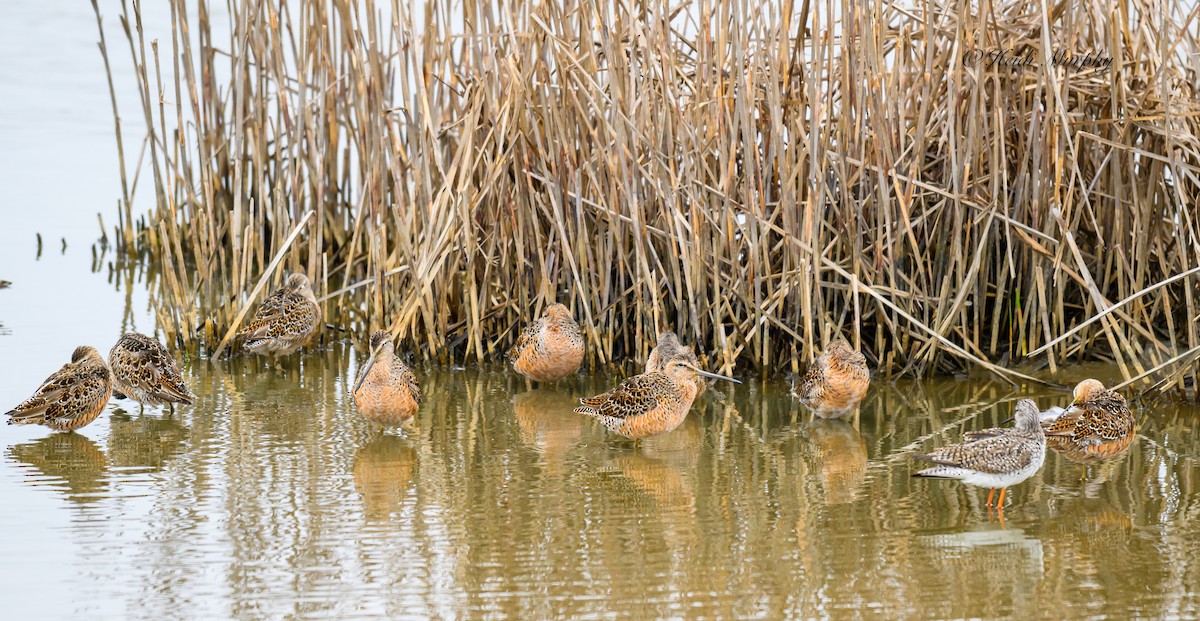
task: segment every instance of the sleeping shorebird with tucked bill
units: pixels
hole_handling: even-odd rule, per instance
[[[196,396],[187,387],[174,359],[166,348],[154,338],[135,332],[130,332],[123,335],[110,351],[108,363],[113,376],[113,397],[120,399],[129,398],[143,405],[155,405],[192,404]]]
[[[690,346],[683,345],[675,332],[671,331],[659,332],[655,346],[650,353],[645,363],[645,373],[664,369],[667,361],[676,358],[680,358],[698,366],[698,358]],[[703,378],[698,375],[695,381],[697,386],[697,396],[704,393],[707,384]]]
[[[554,382],[575,373],[581,365],[584,357],[584,337],[566,305],[556,303],[546,308],[542,316],[525,327],[514,346],[506,353],[515,370],[531,380],[541,382]]]
[[[72,431],[93,422],[104,409],[112,393],[113,381],[110,369],[95,348],[88,346],[80,346],[74,350],[71,361],[44,381],[34,395],[8,412],[9,424],[41,424],[57,431]]]
[[[412,419],[416,413],[421,399],[420,388],[414,374],[395,353],[395,346],[390,334],[383,329],[373,333],[370,339],[370,356],[365,364],[353,389],[353,399],[358,410],[364,418],[384,427],[398,426]]]
[[[816,359],[799,385],[794,388],[793,395],[797,397],[818,416],[824,418],[837,418],[854,411],[865,396],[870,382],[870,373],[864,356],[843,339],[839,337],[830,344],[825,353]]]
[[[1045,458],[1046,438],[1039,421],[1040,413],[1035,403],[1029,399],[1022,399],[1016,404],[1014,418],[1016,422],[1015,427],[991,429],[966,438],[975,440],[939,448],[925,455],[912,456],[916,459],[931,462],[935,466],[916,472],[913,477],[957,479],[969,485],[990,488],[987,506],[991,508],[995,489],[1001,490],[997,507],[1002,511],[1006,489],[1027,480],[1041,468]]]
[[[1136,432],[1135,421],[1126,401],[1119,393],[1105,388],[1102,383],[1094,379],[1088,379],[1079,383],[1074,390],[1074,401],[1059,417],[1045,427],[1048,446],[1071,460],[1084,462],[1106,459],[1120,454],[1131,444]]]
[[[293,273],[288,276],[282,287],[263,300],[250,323],[239,334],[245,350],[253,353],[271,356],[277,363],[277,358],[291,353],[308,344],[318,332],[322,321],[322,311],[312,291],[309,279],[303,273]]]
[[[575,412],[596,418],[611,432],[636,440],[668,432],[679,426],[685,419],[697,393],[696,379],[700,376],[740,383],[737,379],[701,370],[689,360],[677,357],[667,361],[664,368],[628,378],[611,390],[598,396],[579,399],[582,404]]]

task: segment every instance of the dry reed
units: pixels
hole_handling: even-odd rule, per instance
[[[210,3],[172,0],[173,32],[143,33],[136,1],[119,16],[134,59],[147,136],[142,155],[152,172],[156,203],[147,217],[135,220],[128,206],[138,183],[125,184],[117,239],[123,253],[142,253],[162,266],[156,287],[160,324],[186,346],[212,350],[233,327],[255,285],[299,269],[313,277],[333,325],[359,335],[383,325],[430,358],[465,361],[496,358],[514,339],[520,324],[554,299],[568,303],[586,328],[593,363],[644,357],[658,329],[673,328],[707,352],[712,365],[795,371],[838,331],[852,337],[885,374],[922,374],[980,366],[1014,381],[1027,377],[1011,369],[1029,356],[1055,370],[1070,360],[1111,360],[1132,380],[1170,390],[1193,386],[1200,356],[1196,288],[1200,259],[1199,9],[1185,2],[1014,2],[658,2],[469,0],[383,6],[342,0],[222,4],[230,24],[214,24]],[[1067,69],[1045,61],[1059,51],[1111,55],[1112,67]],[[1029,49],[1038,62],[1020,69],[973,61],[980,52]]]

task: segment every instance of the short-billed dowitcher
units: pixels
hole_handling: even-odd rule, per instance
[[[130,332],[123,335],[110,351],[108,361],[113,377],[113,397],[120,399],[130,398],[144,405],[183,404],[191,405],[195,398],[186,385],[174,359],[163,345],[151,337],[135,332]]]
[[[385,427],[398,426],[411,419],[417,411],[421,398],[420,388],[414,374],[395,353],[393,340],[387,331],[380,330],[373,333],[370,339],[370,356],[365,364],[353,389],[354,402],[359,411],[366,419]]]
[[[582,406],[576,408],[575,412],[594,417],[612,432],[636,440],[672,431],[686,418],[697,392],[696,379],[700,376],[740,383],[737,379],[700,370],[693,362],[677,357],[667,361],[663,369],[627,378],[612,390],[594,397],[580,399]]]
[[[40,424],[58,431],[71,431],[89,424],[102,412],[112,393],[113,383],[111,372],[103,359],[94,347],[80,346],[74,350],[71,361],[44,381],[34,395],[7,413],[10,417],[9,424]]]
[[[584,355],[584,337],[567,307],[562,304],[553,304],[546,309],[541,317],[525,327],[514,346],[507,353],[507,357],[518,372],[532,380],[542,382],[556,381],[576,372],[582,363]]]
[[[988,434],[974,441],[944,446],[926,455],[913,456],[916,459],[931,462],[936,466],[916,472],[913,476],[920,477],[957,479],[966,484],[990,489],[987,506],[991,507],[995,488],[1001,489],[998,505],[1002,510],[1006,488],[1027,480],[1040,469],[1045,459],[1046,439],[1039,422],[1040,411],[1031,399],[1022,399],[1015,405],[1015,427]]]
[[[1074,390],[1074,401],[1063,414],[1045,428],[1048,445],[1068,458],[1077,461],[1089,461],[1108,458],[1120,454],[1131,444],[1135,434],[1135,422],[1125,399],[1119,393],[1105,388],[1102,383],[1094,379],[1088,379],[1079,383]]]
[[[799,385],[795,387],[794,394],[818,416],[825,418],[833,418],[843,416],[851,412],[859,405],[866,393],[870,382],[870,373],[864,356],[839,337],[831,343],[825,353],[816,359]]]
[[[308,344],[319,330],[322,319],[322,312],[312,291],[309,279],[303,273],[293,273],[288,276],[282,287],[268,296],[259,307],[250,323],[239,333],[246,351],[276,357],[289,354]]]
[[[674,358],[680,358],[699,366],[698,358],[690,346],[684,346],[674,331],[664,331],[658,335],[656,344],[648,356],[645,366],[645,372],[649,372],[663,369],[667,361]],[[705,380],[700,376],[696,377],[697,396],[704,393],[706,386]]]

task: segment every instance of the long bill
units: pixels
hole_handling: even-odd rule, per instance
[[[378,354],[382,347],[382,346],[373,349],[360,374],[360,376],[353,389],[351,394],[357,393],[367,376],[367,375],[376,361]]]
[[[727,381],[738,384],[743,383],[739,380],[727,376],[709,372],[694,368],[694,370],[700,375],[705,377]]]

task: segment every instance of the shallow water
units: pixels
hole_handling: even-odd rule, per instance
[[[908,453],[957,439],[962,429],[991,426],[1008,417],[1015,394],[1001,384],[976,381],[876,382],[856,421],[812,421],[787,395],[783,382],[752,383],[703,397],[681,428],[635,447],[570,411],[578,395],[600,392],[616,378],[584,375],[558,386],[531,390],[503,369],[417,369],[427,397],[412,429],[382,435],[357,417],[346,396],[360,352],[336,342],[279,373],[258,360],[196,361],[185,369],[200,401],[173,412],[113,402],[109,414],[77,435],[1,427],[0,523],[6,560],[0,568],[6,601],[18,610],[154,619],[185,609],[197,617],[453,616],[592,617],[900,615],[929,618],[988,616],[1192,616],[1197,612],[1196,437],[1186,426],[1196,412],[1171,406],[1140,412],[1144,435],[1121,460],[1086,468],[1052,454],[1036,477],[1012,490],[1003,525],[983,508],[984,495],[953,482],[912,479]],[[3,398],[11,402],[18,392],[5,386]]]
[[[702,398],[682,428],[635,448],[570,412],[576,397],[608,389],[617,378],[603,373],[532,391],[502,368],[459,370],[417,367],[427,397],[415,426],[403,434],[380,435],[357,417],[346,395],[361,354],[344,341],[332,343],[279,373],[257,360],[187,361],[184,369],[200,401],[172,412],[120,402],[79,434],[53,434],[41,428],[0,426],[0,595],[5,617],[104,619],[338,617],[782,617],[1194,617],[1200,614],[1199,441],[1191,428],[1200,410],[1180,405],[1136,405],[1142,434],[1122,459],[1086,468],[1050,454],[1042,471],[1012,491],[1003,526],[982,507],[985,495],[954,482],[911,479],[910,453],[957,440],[961,430],[993,426],[1009,416],[1014,399],[1033,393],[1045,406],[1066,401],[1064,392],[1017,391],[985,380],[875,383],[856,422],[815,422],[786,396],[783,380],[747,384]],[[0,82],[15,96],[0,98],[0,216],[0,278],[15,283],[0,293],[0,407],[20,402],[81,343],[107,350],[124,329],[154,330],[153,311],[138,273],[109,271],[110,254],[93,265],[89,246],[98,235],[97,211],[111,227],[120,190],[108,97],[90,6],[15,0],[0,3]],[[102,1],[121,96],[130,166],[136,158],[138,116],[128,58],[115,26],[119,3]],[[169,37],[168,21],[147,3],[147,36]],[[1113,378],[1114,369],[1073,369],[1079,375]],[[150,195],[149,172],[142,171],[140,199]],[[44,234],[43,255],[36,256],[37,232]]]

